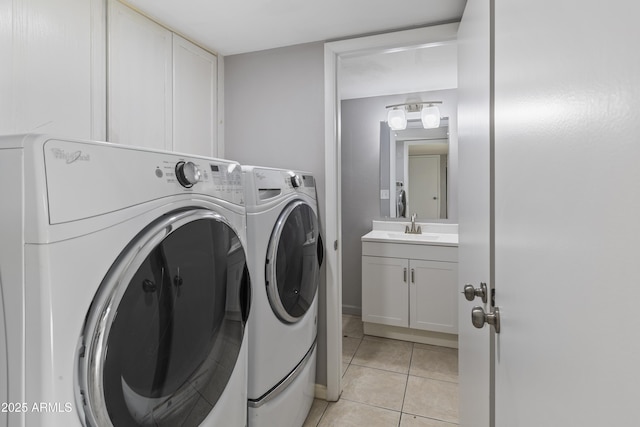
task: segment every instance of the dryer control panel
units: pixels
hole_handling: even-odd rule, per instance
[[[237,205],[245,205],[241,170],[238,163],[225,160],[186,155],[107,143],[85,142],[48,139],[42,146],[43,151],[50,224],[54,224],[92,217],[158,199],[175,195],[192,193],[216,198]]]
[[[257,195],[256,201],[266,201],[275,197],[281,196],[292,193],[299,192],[315,199],[316,195],[315,183],[315,179],[310,173],[290,170],[283,170],[264,168],[252,168],[254,189],[252,189]]]

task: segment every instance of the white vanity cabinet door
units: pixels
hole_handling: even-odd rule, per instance
[[[367,256],[362,256],[362,317],[364,322],[368,322],[403,327],[409,327],[409,302],[408,275],[409,261],[405,259]]]
[[[409,263],[410,273],[410,327],[412,328],[452,334],[458,334],[457,306],[458,302],[457,295],[457,263],[416,260],[411,259]]]
[[[108,12],[108,37],[109,41],[108,68],[108,138],[110,142],[122,143],[159,149],[172,149],[172,33],[168,30],[117,1],[110,0]]]
[[[174,34],[173,39],[173,102],[173,151],[212,157],[217,156],[217,57],[179,36]]]

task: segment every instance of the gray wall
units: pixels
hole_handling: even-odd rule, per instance
[[[457,223],[457,90],[448,90],[347,100],[341,101],[342,158],[341,162],[342,182],[342,283],[343,313],[361,315],[361,237],[371,230],[371,220],[380,218],[379,176],[380,150],[380,122],[386,121],[387,111],[384,106],[420,99],[425,100],[442,100],[441,115],[449,117],[450,141],[449,155],[450,159],[449,171],[450,201],[448,222]]]
[[[311,171],[316,178],[319,199],[320,221],[324,222],[322,215],[325,206],[324,145],[324,43],[312,43],[225,57],[225,157],[246,164]],[[323,268],[319,294],[317,383],[326,385],[326,288]]]

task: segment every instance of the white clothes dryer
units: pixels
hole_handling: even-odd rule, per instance
[[[315,387],[318,283],[323,251],[318,222],[315,181],[310,173],[250,166],[242,166],[245,181],[249,268],[252,279],[254,302],[249,320],[249,378],[248,389],[249,427],[301,427],[313,402]]]
[[[246,253],[246,222],[241,170],[238,163],[119,145],[32,135],[0,137],[0,227],[2,238],[0,253],[0,402],[7,402],[7,410],[0,413],[1,427],[210,426],[246,426],[247,336],[250,290]]]

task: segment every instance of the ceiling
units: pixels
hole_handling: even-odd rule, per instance
[[[236,1],[200,0],[121,0],[175,31],[208,48],[225,56],[311,42],[333,40],[367,34],[371,34],[459,20],[467,0],[405,0],[398,2],[383,0],[244,0]]]
[[[457,88],[457,46],[455,42],[422,47],[405,49],[389,53],[379,53],[342,59],[340,73],[340,99],[349,99],[440,90]]]

